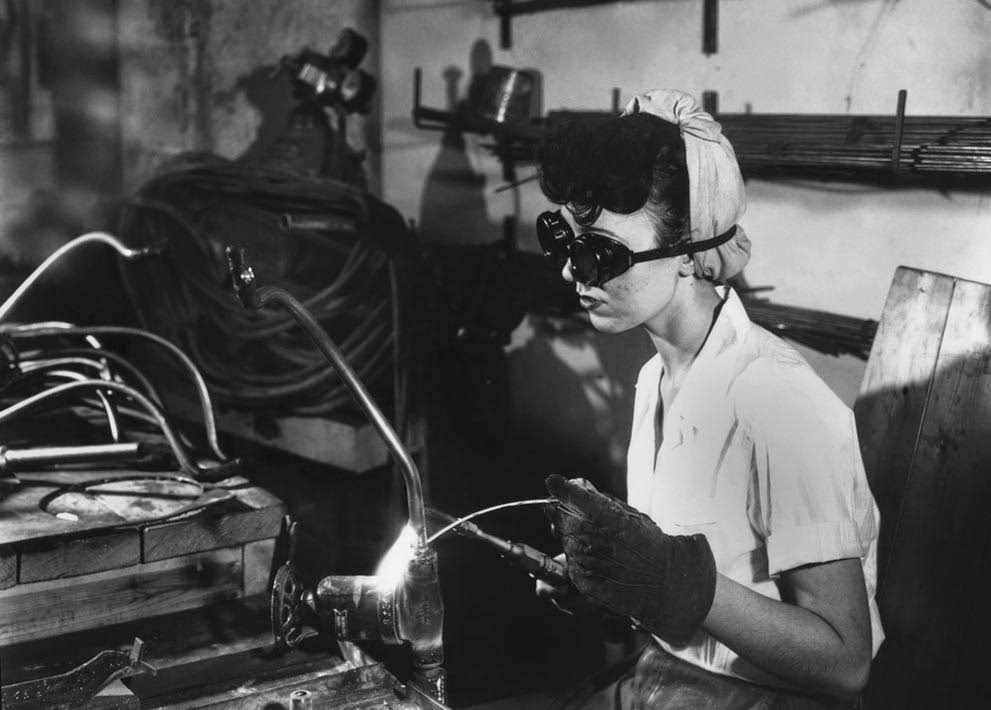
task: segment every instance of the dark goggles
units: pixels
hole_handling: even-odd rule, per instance
[[[577,281],[589,286],[599,286],[630,269],[636,263],[694,253],[718,246],[730,240],[735,235],[735,227],[721,235],[711,239],[634,252],[618,241],[604,234],[593,231],[586,231],[576,237],[572,229],[559,210],[554,212],[546,211],[537,216],[536,226],[539,243],[545,255],[560,269],[570,258],[572,275]]]

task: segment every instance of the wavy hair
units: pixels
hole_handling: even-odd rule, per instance
[[[538,169],[541,189],[546,197],[554,203],[568,206],[579,224],[592,225],[602,209],[623,214],[629,214],[643,208],[656,219],[658,243],[662,245],[676,244],[689,238],[689,184],[684,143],[677,126],[649,113],[643,112],[624,116],[587,116],[565,117],[551,121],[538,149]]]

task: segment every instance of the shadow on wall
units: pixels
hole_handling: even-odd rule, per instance
[[[259,66],[249,73],[241,76],[237,79],[232,94],[243,90],[246,101],[259,112],[260,120],[256,129],[255,139],[238,158],[249,162],[262,159],[266,151],[282,134],[286,129],[288,113],[294,102],[292,87],[287,78],[278,72],[278,66],[274,63],[269,65]]]
[[[419,230],[424,241],[438,241],[465,244],[491,243],[502,238],[501,227],[489,220],[484,192],[486,179],[484,175],[476,171],[470,162],[465,135],[457,126],[450,125],[442,133],[440,149],[426,176],[421,202],[420,226]],[[467,91],[463,96],[460,84],[464,74],[457,66],[447,66],[443,73],[446,89],[447,110],[457,113],[465,106]],[[486,40],[477,40],[473,46],[470,58],[470,71],[473,78],[485,73],[492,67],[492,52]]]
[[[639,369],[653,353],[649,341],[638,328],[616,336],[601,334],[580,323],[531,316],[534,331],[522,346],[510,354],[510,369],[514,395],[514,442],[540,482],[551,473],[586,478],[602,490],[625,498],[625,459],[632,421],[634,386]]]

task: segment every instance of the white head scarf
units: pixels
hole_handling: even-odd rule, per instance
[[[747,208],[743,182],[733,148],[723,135],[720,124],[700,108],[692,96],[681,91],[660,89],[635,96],[626,106],[623,115],[647,112],[678,126],[685,144],[689,181],[690,223],[690,240],[694,242],[715,238],[736,226],[735,236],[722,245],[693,254],[696,275],[719,283],[741,271],[750,258],[750,241],[737,222]]]

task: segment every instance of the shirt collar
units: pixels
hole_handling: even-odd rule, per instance
[[[727,361],[740,341],[744,332],[751,326],[751,322],[736,292],[730,286],[716,286],[717,290],[723,302],[714,324],[687,374],[675,401],[672,416],[678,417],[687,424],[695,426],[706,421],[713,406],[724,399],[733,375],[733,369]]]

